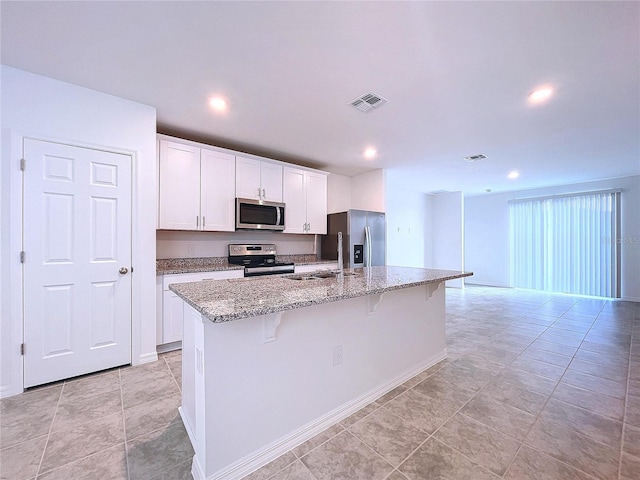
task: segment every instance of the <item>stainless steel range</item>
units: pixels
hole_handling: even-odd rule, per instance
[[[241,244],[231,244],[228,246],[229,250],[228,262],[231,264],[241,265],[245,266],[244,277],[267,275],[290,273],[294,273],[294,263],[282,263],[276,262],[276,248],[274,244],[253,244],[249,245]]]

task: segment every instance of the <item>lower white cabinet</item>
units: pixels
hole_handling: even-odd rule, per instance
[[[169,290],[169,284],[186,283],[207,280],[217,280],[237,278],[242,278],[245,272],[241,269],[239,270],[231,270],[208,272],[203,272],[180,274],[172,274],[161,276],[162,289],[160,291],[159,282],[157,280],[157,294],[161,295],[162,303],[161,314],[158,315],[157,330],[158,328],[157,339],[158,345],[182,341],[183,321],[183,302],[173,291]]]

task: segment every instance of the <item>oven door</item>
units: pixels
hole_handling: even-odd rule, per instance
[[[238,198],[236,201],[236,230],[243,229],[259,230],[282,231],[285,227],[285,203],[280,203]]]

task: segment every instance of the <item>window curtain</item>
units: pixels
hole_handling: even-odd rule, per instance
[[[510,253],[511,283],[513,287],[603,297],[619,297],[619,252],[618,243],[620,222],[619,217],[620,190],[515,200],[510,202]]]

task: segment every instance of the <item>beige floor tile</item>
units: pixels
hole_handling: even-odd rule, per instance
[[[308,453],[337,435],[344,431],[344,428],[339,424],[330,427],[325,430],[297,447],[293,449],[293,453],[299,458],[301,458]]]
[[[314,476],[311,473],[301,461],[297,460],[292,464],[276,474],[269,480],[315,480]]]
[[[443,443],[462,453],[474,462],[502,477],[517,452],[520,442],[515,439],[490,428],[464,415],[458,413],[437,431],[433,436]]]
[[[159,475],[170,468],[185,463],[193,457],[194,453],[181,419],[176,419],[171,425],[164,429],[158,430],[146,435],[141,436],[127,443],[127,458],[129,469],[129,480],[146,480]]]
[[[612,366],[608,366],[586,361],[576,358],[574,358],[568,368],[568,369],[584,373],[619,382],[627,382],[628,368],[623,366],[623,368]]]
[[[125,428],[127,441],[131,440],[137,437],[168,426],[180,418],[178,408],[181,404],[181,397],[178,395],[172,395],[138,405],[129,409],[124,410]]]
[[[571,361],[572,357],[558,354],[544,350],[534,347],[528,347],[519,357],[534,359],[560,367],[566,368]]]
[[[640,429],[627,424],[624,426],[623,439],[623,451],[627,453],[640,458]]]
[[[555,423],[544,420],[538,420],[531,430],[525,441],[526,444],[582,471],[587,472],[602,480],[616,479],[618,472],[619,452],[584,435]]]
[[[70,463],[44,474],[38,476],[38,480],[56,480],[89,479],[128,480],[125,445],[121,444]]]
[[[624,453],[621,460],[620,476],[620,480],[637,480],[640,475],[640,458]]]
[[[526,357],[520,356],[510,364],[510,368],[515,368],[558,381],[561,378],[565,371],[565,367],[560,367],[547,362],[542,361]]]
[[[113,414],[122,412],[121,393],[119,387],[115,390],[109,391],[92,396],[79,396],[73,395],[69,397],[62,396],[60,400],[52,427],[52,432],[79,426]]]
[[[402,393],[407,390],[407,387],[403,385],[400,385],[374,401],[380,405],[384,405],[395,398]]]
[[[598,414],[612,418],[621,421],[623,420],[624,406],[624,401],[620,399],[578,388],[561,382],[553,393],[553,397],[566,402],[586,409]]]
[[[500,401],[486,394],[480,393],[462,408],[461,413],[481,423],[519,440],[523,440],[536,419],[534,415]]]
[[[526,389],[545,395],[551,395],[557,384],[557,380],[555,380],[545,377],[517,368],[508,366],[497,378],[514,384]]]
[[[406,392],[384,406],[384,408],[407,421],[413,425],[428,433],[432,433],[449,419],[458,409],[458,405],[447,400],[434,399],[412,389]]]
[[[620,449],[622,438],[622,422],[592,412],[559,400],[551,398],[540,414],[539,418],[554,422],[575,430],[592,438],[617,450]]]
[[[61,402],[69,403],[77,401],[81,399],[91,397],[120,389],[120,374],[118,369],[101,373],[77,378],[64,382],[64,386],[61,398]]]
[[[0,480],[29,480],[36,476],[48,437],[45,435],[0,450]]]
[[[626,389],[626,382],[617,382],[604,378],[572,370],[567,370],[561,380],[561,383],[567,384],[597,393],[621,399],[625,399]]]
[[[53,421],[55,412],[62,390],[62,384],[53,387],[40,389],[0,400],[0,449],[48,434]]]
[[[40,469],[40,473],[49,471],[116,445],[124,443],[124,427],[122,413],[120,412],[96,420],[92,422],[52,432],[49,438]]]
[[[486,386],[481,390],[482,394],[490,396],[502,402],[517,408],[531,414],[536,415],[541,411],[548,399],[548,395],[544,395],[527,389],[519,385],[507,381],[503,379],[498,378]]]
[[[463,455],[433,438],[430,438],[397,469],[410,480],[436,479],[441,480],[496,480],[498,477],[474,463]]]
[[[348,417],[341,421],[339,424],[346,428],[356,423],[375,411],[381,406],[374,402],[368,405],[367,405]]]
[[[392,466],[380,457],[376,453],[347,431],[344,431],[308,454],[301,459],[304,464],[317,479],[346,480],[382,480],[393,470]]]
[[[430,435],[395,415],[388,410],[382,408],[371,414],[365,419],[349,428],[349,431],[393,465],[397,467],[411,453]]]
[[[534,449],[523,444],[514,461],[507,472],[504,478],[507,480],[595,480],[593,477]]]
[[[274,475],[297,461],[297,457],[291,452],[287,452],[261,468],[246,476],[243,480],[265,480],[269,479]]]

